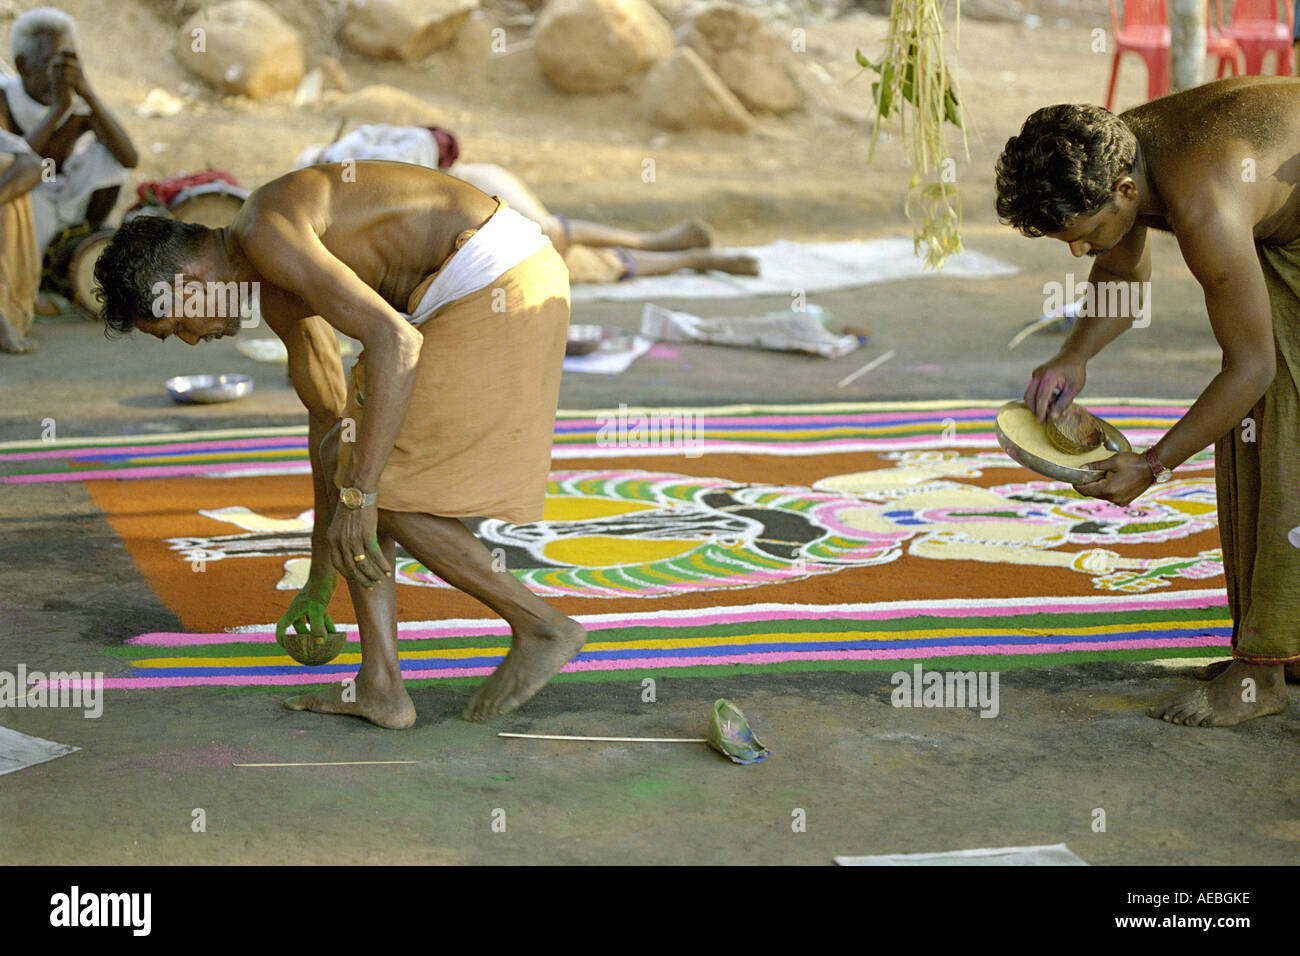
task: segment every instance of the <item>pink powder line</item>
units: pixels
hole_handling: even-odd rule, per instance
[[[222,451],[232,449],[255,448],[273,444],[281,444],[287,441],[297,441],[306,449],[307,436],[289,435],[242,439],[216,439],[212,441],[147,445],[99,445],[28,452],[0,453],[0,462],[15,460],[29,460],[49,458],[72,458],[79,457],[94,458],[96,454],[105,455],[121,455],[131,453],[146,456],[167,452],[171,453],[207,450]]]
[[[932,647],[925,650],[924,657],[909,649],[830,651],[785,651],[749,654],[703,655],[696,657],[658,657],[572,662],[562,669],[562,673],[662,669],[696,666],[722,666],[736,664],[759,665],[803,661],[932,659],[942,657],[1010,656],[1101,650],[1228,646],[1220,636],[1202,636],[1155,641],[1132,639],[1091,643],[1084,648],[1077,644],[1046,643],[1025,645],[987,645],[976,647]],[[193,686],[304,686],[339,682],[345,675],[334,673],[325,681],[306,680],[297,675],[207,675],[191,677],[141,678],[105,678],[103,686],[109,689],[156,689]],[[439,669],[435,679],[484,676],[492,672],[493,666]],[[429,672],[404,668],[403,677],[410,680],[430,679]]]
[[[658,614],[597,617],[578,615],[578,619],[588,631],[649,626],[664,628],[688,628],[703,625],[773,621],[817,620],[824,619],[878,621],[914,617],[969,618],[976,609],[969,606],[931,607],[909,604],[896,607],[849,609],[808,607],[736,610],[717,613],[717,609],[702,609],[688,616],[676,617]],[[1132,599],[1117,598],[1091,602],[1065,600],[1052,604],[1024,604],[987,607],[977,610],[980,617],[1007,617],[1034,614],[1082,613],[1104,611],[1110,606],[1123,611],[1213,608],[1226,606],[1227,598],[1224,592],[1211,596],[1202,594],[1174,600]],[[138,646],[178,647],[238,643],[276,643],[274,630],[240,633],[216,633],[150,632],[127,640],[124,644]],[[484,624],[399,630],[399,640],[445,639],[475,636],[506,636],[510,629],[502,622],[485,618]],[[355,631],[349,631],[349,643],[359,642]]]
[[[253,470],[262,470],[279,465],[286,467],[298,467],[301,463],[296,460],[279,462],[256,461],[252,462],[220,462],[186,465],[75,471],[41,474],[31,474],[0,476],[0,483],[33,483],[109,479],[129,479],[134,480],[194,476],[200,477],[216,472],[226,473]],[[302,462],[307,460],[304,454]]]
[[[967,406],[949,409],[920,409],[913,411],[903,409],[892,412],[842,412],[823,415],[725,416],[710,416],[708,407],[688,408],[667,407],[634,412],[629,410],[624,420],[629,422],[653,413],[663,416],[688,412],[701,415],[705,426],[765,426],[838,423],[849,424],[892,422],[901,418],[930,419],[940,423],[948,417],[958,421],[985,420],[992,422],[1000,406],[971,408]],[[1189,408],[1184,402],[1166,406],[1089,406],[1090,410],[1109,418],[1119,419],[1179,417]],[[593,423],[595,428],[602,419],[592,418],[557,418],[557,424]],[[618,422],[617,410],[611,409],[604,421]]]
[[[827,454],[839,451],[885,451],[905,449],[912,447],[934,447],[937,439],[936,435],[860,437],[820,440],[814,438],[760,439],[706,439],[691,444],[693,449],[707,454],[746,453],[761,449],[768,454],[793,454],[802,455]],[[680,455],[682,448],[671,444],[652,445],[647,442],[639,445],[602,446],[592,443],[556,443],[553,447],[553,459],[589,457],[632,457],[639,454]],[[964,433],[941,441],[941,449],[958,447],[999,449],[992,430],[975,433]],[[1127,437],[1144,440],[1151,435],[1164,433],[1159,426],[1126,430]],[[784,452],[779,449],[800,448],[799,452]]]
[[[997,408],[924,409],[914,412],[842,413],[826,415],[744,416],[713,417],[707,414],[707,408],[668,410],[679,412],[688,411],[702,415],[704,423],[715,427],[752,425],[775,426],[842,423],[847,425],[893,421],[901,417],[932,418],[940,422],[950,417],[960,421],[992,419]],[[293,441],[306,446],[306,435],[289,434],[242,439],[229,438],[203,442],[166,443],[134,445],[92,445],[26,452],[0,453],[0,462],[81,457],[93,458],[95,453],[119,455],[134,453],[142,456],[191,451],[253,448]],[[1180,405],[1144,407],[1122,406],[1099,406],[1092,409],[1118,419],[1146,417],[1175,417],[1188,406]],[[560,423],[590,423],[591,428],[599,430],[599,419],[593,418],[559,418]]]
[[[306,453],[297,458],[278,460],[215,462],[169,466],[149,466],[12,475],[0,475],[0,483],[18,484],[97,480],[135,480],[237,473],[243,471],[277,474],[300,473],[307,461]],[[935,435],[906,437],[865,437],[821,441],[807,440],[772,441],[768,440],[706,440],[693,444],[692,448],[702,454],[756,453],[782,454],[793,448],[799,448],[798,455],[903,450],[914,446],[927,447],[934,444]],[[627,457],[645,453],[667,457],[679,454],[681,449],[671,445],[639,445],[608,447],[587,443],[554,445],[552,457],[557,461],[574,458]],[[997,449],[997,444],[992,432],[962,434],[943,441],[946,447]],[[1131,429],[1129,436],[1145,442],[1157,429]]]

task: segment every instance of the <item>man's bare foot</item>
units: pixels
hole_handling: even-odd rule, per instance
[[[1196,667],[1194,673],[1197,679],[1205,681],[1211,680],[1223,672],[1234,661],[1230,659]],[[1292,662],[1283,665],[1285,678],[1288,683],[1300,683],[1300,662]]]
[[[1289,703],[1281,665],[1260,665],[1234,660],[1213,679],[1148,710],[1149,716],[1185,726],[1231,726],[1249,719],[1284,712]]]
[[[738,275],[759,276],[759,261],[754,257],[746,255],[715,253],[704,253],[699,256],[698,263],[694,268],[700,271],[718,271]]]
[[[671,251],[713,247],[715,241],[715,234],[709,225],[700,219],[692,219],[678,224],[657,234],[646,248],[661,251]]]
[[[413,725],[416,717],[415,708],[400,678],[381,681],[368,679],[359,673],[355,683],[328,686],[314,692],[290,698],[283,702],[286,708],[299,711],[357,716],[387,729],[404,729]],[[345,691],[350,699],[344,700]]]
[[[22,354],[36,351],[39,347],[38,343],[31,339],[19,336],[6,319],[0,318],[0,351],[16,354]]]
[[[506,657],[486,681],[462,713],[464,720],[479,721],[513,711],[530,699],[569,661],[574,657],[586,642],[586,631],[575,621],[565,618],[557,625],[526,632],[520,630],[514,634],[511,648]]]

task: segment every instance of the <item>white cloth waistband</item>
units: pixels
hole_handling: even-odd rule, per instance
[[[443,306],[482,289],[547,245],[549,241],[538,224],[507,207],[499,209],[463,246],[449,257],[428,287],[414,313],[405,317],[417,328]]]

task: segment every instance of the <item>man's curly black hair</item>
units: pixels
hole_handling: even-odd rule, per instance
[[[997,212],[1001,221],[1032,237],[1061,232],[1072,219],[1098,211],[1111,197],[1115,182],[1133,169],[1138,143],[1130,129],[1114,114],[1102,107],[1085,105],[1055,105],[1038,110],[1028,117],[1019,135],[1009,139],[996,165]]]
[[[160,282],[171,284],[175,275],[184,271],[198,253],[202,238],[211,231],[207,226],[150,216],[140,216],[125,223],[116,233],[96,262],[94,273],[97,287],[95,293],[101,304],[100,314],[106,325],[105,334],[111,338],[127,334],[134,328],[137,319],[154,316],[153,305],[157,297],[155,286]]]

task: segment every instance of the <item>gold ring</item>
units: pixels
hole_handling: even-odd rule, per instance
[[[361,554],[354,556],[354,561],[358,562],[365,559],[365,554]]]

